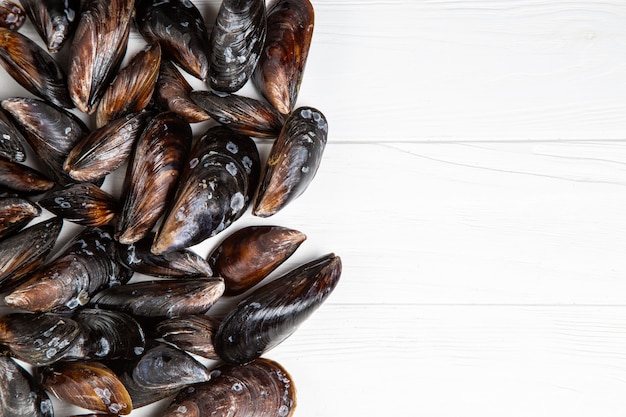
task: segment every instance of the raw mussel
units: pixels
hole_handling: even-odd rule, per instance
[[[189,95],[192,90],[191,86],[173,63],[167,60],[162,60],[159,74],[153,95],[154,100],[156,105],[165,110],[173,111],[190,123],[194,123],[209,120],[210,116],[190,99]]]
[[[26,18],[26,15],[24,9],[14,2],[9,0],[0,0],[0,27],[6,28],[15,31],[19,30],[23,24]]]
[[[36,204],[27,199],[16,197],[8,197],[4,198],[0,198],[0,240],[15,233],[24,227],[33,219],[41,214],[41,208]]]
[[[49,190],[55,186],[55,182],[40,172],[28,166],[16,162],[12,162],[4,158],[0,157],[0,186],[4,189],[13,191],[18,194],[24,195],[39,194]]]
[[[159,322],[156,326],[157,335],[166,341],[173,344],[183,350],[209,359],[218,360],[219,358],[215,352],[213,341],[213,336],[219,325],[220,321],[216,318],[206,315],[191,315],[171,318]]]
[[[8,356],[0,355],[0,414],[4,417],[53,417],[54,414],[52,402],[44,390],[35,380],[30,373]]]
[[[63,47],[69,37],[73,33],[77,23],[80,11],[81,0],[21,0],[21,3],[26,13],[37,31],[46,44],[48,51],[52,53],[57,52]]]
[[[71,222],[85,226],[94,226],[98,227],[107,225],[111,222],[118,212],[118,201],[111,195],[92,183],[74,183],[60,189],[50,191],[42,198],[38,202],[41,206],[58,216],[63,218]]]

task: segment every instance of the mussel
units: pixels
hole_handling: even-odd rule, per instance
[[[42,198],[38,202],[41,206],[58,216],[63,218],[71,222],[85,226],[104,226],[110,224],[118,212],[118,201],[111,195],[92,183],[74,183],[60,189],[50,191]]]
[[[73,33],[77,23],[80,11],[81,0],[21,0],[21,3],[26,13],[37,31],[46,44],[48,51],[52,53],[58,52],[66,42],[69,37]]]
[[[16,31],[21,28],[24,22],[26,17],[24,9],[14,2],[10,0],[0,0],[0,26],[8,29]]]
[[[12,162],[24,162],[26,159],[26,153],[23,145],[26,141],[17,128],[8,116],[5,111],[0,108],[0,157],[4,158]]]
[[[11,190],[19,194],[29,195],[32,194],[39,194],[49,190],[55,186],[55,182],[47,177],[42,173],[26,165],[10,161],[0,157],[0,187],[7,190]]]
[[[53,417],[54,414],[52,402],[40,384],[37,383],[30,373],[8,356],[0,355],[0,408],[2,417]]]
[[[8,197],[4,198],[0,198],[0,240],[15,233],[24,227],[33,219],[41,214],[41,208],[36,204],[27,199],[16,197]]]

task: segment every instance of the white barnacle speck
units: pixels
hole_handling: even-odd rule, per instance
[[[301,169],[302,173],[304,173],[305,174],[309,172],[310,168],[307,166],[303,166]]]
[[[117,403],[113,403],[108,406],[109,411],[110,411],[114,414],[120,413],[118,412],[121,411],[123,407],[121,404]]]
[[[239,192],[237,192],[231,197],[230,206],[233,211],[233,212],[237,212],[241,210],[244,207],[245,201],[243,194]]]
[[[67,308],[71,309],[75,309],[76,308],[79,306],[79,303],[77,299],[76,298],[72,298],[65,304]]]
[[[199,162],[198,158],[194,158],[190,160],[189,165],[192,169],[196,167],[197,166]]]
[[[181,413],[183,414],[187,412],[187,408],[184,406],[182,405],[177,408],[177,412]]]
[[[187,28],[189,26],[189,22],[187,21],[183,21],[185,22],[181,22],[180,25],[183,27]]]
[[[242,159],[242,163],[246,173],[250,174],[253,163],[253,162],[248,156],[244,156]]]
[[[226,144],[226,149],[230,152],[234,154],[236,154],[238,151],[238,147],[234,142],[230,141]]]
[[[306,108],[304,109],[302,109],[300,113],[303,118],[310,118],[312,117],[312,113],[310,109]]]
[[[137,346],[139,347],[134,347],[133,351],[137,356],[141,355],[144,351],[144,347],[143,347]]]
[[[236,393],[242,393],[243,391],[243,386],[241,383],[237,382],[236,382],[231,386],[231,390]]]
[[[50,348],[48,349],[47,349],[45,354],[47,358],[52,358],[56,355],[57,351],[57,349],[55,348]]]
[[[110,346],[111,347],[109,342],[105,337],[101,337],[99,341],[98,342],[98,349],[95,353],[95,356],[103,357],[109,354],[110,350]]]
[[[70,127],[66,127],[64,131],[65,135],[69,135],[72,131],[72,128]]]
[[[107,388],[101,389],[103,388],[95,387],[94,392],[106,405],[110,404],[111,395],[112,395],[109,389]]]
[[[225,169],[233,176],[237,175],[238,171],[236,165],[232,162],[227,163]]]
[[[139,264],[141,263],[141,259],[137,256],[135,246],[136,245],[132,244],[128,246],[128,253],[127,262],[131,265],[135,264]]]
[[[235,60],[235,58],[232,51],[232,48],[228,47],[227,46],[224,50],[224,59],[226,63],[233,63]]]
[[[12,137],[11,136],[5,133],[6,134],[2,134],[2,138],[6,140],[8,140]]]
[[[281,417],[284,417],[288,415],[289,411],[289,407],[288,407],[285,405],[281,405],[281,406],[278,411],[278,415]]]
[[[242,64],[246,62],[246,56],[244,55],[239,55],[236,59],[237,63]]]
[[[71,208],[71,203],[66,201],[65,200],[63,197],[59,196],[59,197],[54,198],[54,202],[60,207],[64,209],[68,209]]]
[[[251,304],[250,302],[250,307],[255,309],[259,309],[261,306],[261,304],[257,302],[252,302]]]
[[[53,410],[53,406],[51,401],[50,399],[46,399],[42,401],[41,401],[39,405],[39,408],[43,416],[44,415],[51,415]]]

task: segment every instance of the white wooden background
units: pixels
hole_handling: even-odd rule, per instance
[[[256,219],[248,213],[230,231],[248,224],[279,224],[304,231],[309,239],[274,276],[331,250],[342,257],[345,271],[332,297],[289,339],[266,355],[284,365],[294,378],[298,392],[297,417],[372,416],[623,416],[626,408],[626,78],[626,3],[620,1],[542,0],[312,0],[316,11],[315,33],[298,104],[318,107],[329,119],[330,134],[320,171],[305,194],[272,219]],[[211,22],[220,2],[212,0],[195,2]],[[157,416],[161,403],[132,413],[138,416]],[[3,88],[5,96],[25,94],[8,80]],[[206,255],[214,242],[209,241],[195,248]],[[114,176],[104,186],[116,190],[120,180]],[[141,43],[137,34],[131,36],[131,49]],[[58,416],[70,410],[58,405]],[[243,93],[256,94],[249,85]]]

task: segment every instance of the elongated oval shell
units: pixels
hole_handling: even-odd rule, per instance
[[[210,64],[209,79],[209,85],[213,90],[232,93],[242,88],[251,76],[257,63],[264,43],[266,32],[266,9],[264,0],[223,0],[218,13],[209,43],[209,60]]]
[[[110,224],[118,212],[118,201],[111,195],[92,183],[75,183],[60,189],[48,192],[38,203],[47,210],[62,218],[71,222],[85,226],[104,226]]]
[[[134,6],[134,0],[88,0],[81,14],[70,49],[70,63],[68,77],[69,94],[79,110],[89,114],[94,112],[101,97],[111,81],[120,65],[126,51]]]
[[[54,314],[13,313],[0,317],[0,343],[7,345],[14,356],[30,364],[38,366],[54,363],[64,356],[76,341],[80,331],[78,323],[66,316]]]
[[[13,234],[21,229],[29,223],[33,219],[41,214],[41,208],[36,204],[27,199],[15,197],[8,197],[6,198],[0,198],[0,239],[3,239]]]
[[[98,362],[93,361],[87,362],[81,361],[77,362],[62,362],[40,369],[39,372],[43,387],[54,396],[62,400],[86,409],[114,414],[127,415],[132,411],[132,402],[127,390],[116,375],[106,366]]]
[[[328,125],[325,117],[319,110],[309,107],[301,107],[293,112],[287,120],[279,136],[275,141],[270,152],[265,171],[253,208],[253,214],[260,217],[268,217],[276,213],[303,193],[313,179],[319,167],[324,149],[327,141]]]
[[[8,356],[0,355],[0,409],[3,417],[53,417],[53,405],[45,391],[25,369]]]
[[[100,228],[92,227],[83,229],[56,258],[39,269],[27,281],[5,297],[5,303],[9,306],[35,312],[72,310],[86,304],[93,295],[102,289],[126,283],[134,273],[120,264],[118,260],[117,246],[110,232]]]
[[[222,278],[206,278],[207,279],[184,280],[163,280],[143,281],[109,288],[101,291],[92,298],[90,303],[92,307],[118,310],[139,316],[148,317],[172,317],[184,315],[205,313],[217,300],[223,294],[224,284]]]
[[[96,114],[96,127],[102,127],[111,121],[132,113],[136,113],[146,108],[152,97],[161,62],[161,48],[157,43],[147,45],[132,58],[126,67],[121,69],[114,80],[106,90],[99,103]]]
[[[209,359],[218,360],[219,358],[215,352],[213,341],[213,336],[219,325],[220,321],[213,317],[205,315],[191,315],[172,318],[164,320],[158,323],[156,327],[156,331],[159,337],[183,350]]]
[[[254,141],[247,136],[239,135],[222,126],[210,128],[195,145],[190,153],[188,163],[183,169],[176,195],[155,238],[152,248],[153,253],[160,254],[194,245],[220,232],[229,226],[243,214],[248,205],[250,195],[256,187],[259,169],[259,155]]]
[[[267,13],[267,34],[265,44],[253,76],[253,82],[266,99],[282,114],[289,114],[294,109],[303,75],[314,29],[314,9],[309,0],[278,0],[272,4]]]
[[[136,26],[144,38],[150,42],[157,42],[161,45],[163,52],[190,74],[202,80],[207,79],[208,69],[208,60],[206,54],[208,39],[207,30],[201,14],[191,1],[185,0],[137,0],[136,9]]]
[[[172,112],[165,112],[157,115],[150,121],[136,142],[132,157],[128,165],[122,198],[122,207],[116,223],[116,237],[121,243],[128,244],[134,243],[146,236],[154,226],[165,211],[168,204],[175,192],[180,172],[191,146],[192,138],[192,131],[188,123]]]
[[[26,153],[23,144],[27,142],[25,139],[4,110],[0,108],[0,157],[7,159],[12,162],[24,162],[26,159]]]
[[[225,295],[237,295],[251,288],[268,275],[292,255],[295,251],[306,238],[304,234],[296,230],[278,226],[265,225],[245,227],[229,235],[214,248],[208,258],[210,264],[216,274],[224,279],[226,288]]]
[[[51,56],[34,42],[20,33],[0,27],[0,64],[20,85],[33,94],[46,100],[59,107],[72,108],[74,107],[69,95],[65,72]]]
[[[9,290],[20,284],[26,276],[42,264],[54,245],[61,230],[63,222],[61,218],[52,218],[25,228],[19,233],[0,242],[0,292],[4,292]]]
[[[25,194],[38,194],[49,190],[55,186],[55,182],[51,180],[38,171],[26,165],[10,161],[0,158],[0,187],[20,193]]]
[[[254,291],[240,301],[237,305],[222,321],[214,339],[216,352],[225,362],[235,364],[244,364],[257,358],[280,343],[292,334],[327,298],[336,286],[341,274],[341,259],[333,254],[328,254],[295,269]]]
[[[159,74],[153,95],[155,103],[162,109],[172,111],[185,119],[188,123],[194,123],[209,120],[210,116],[190,99],[189,95],[192,90],[192,87],[178,70],[174,64],[166,60],[162,60]]]
[[[74,31],[79,17],[81,2],[80,0],[21,0],[21,3],[26,13],[37,31],[46,44],[48,51],[52,53],[57,52],[63,47],[69,37]]]
[[[14,2],[9,0],[0,0],[0,26],[11,30],[16,31],[21,28],[26,18],[26,15],[24,9]]]
[[[232,416],[263,417],[269,416],[288,417],[293,415],[296,405],[296,390],[292,378],[286,370],[276,362],[268,359],[258,359],[244,366],[221,366],[214,371],[215,376],[208,382],[196,385],[192,389],[184,390],[175,398],[162,415],[166,417],[228,417]]]
[[[191,99],[199,106],[207,112],[214,120],[236,132],[242,134],[260,138],[275,138],[280,132],[284,122],[283,116],[272,107],[258,100],[248,97],[231,94],[223,96],[207,91],[192,91],[190,95]]]

